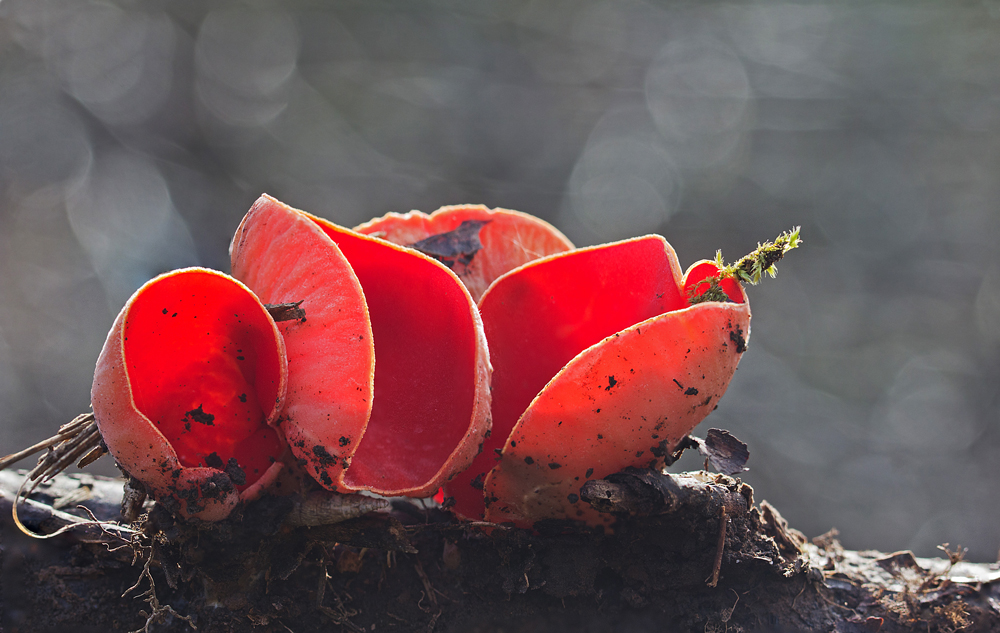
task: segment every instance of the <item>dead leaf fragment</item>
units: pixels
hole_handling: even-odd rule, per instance
[[[466,220],[457,228],[451,231],[434,235],[409,245],[410,247],[438,260],[452,269],[457,262],[467,266],[472,260],[475,255],[483,246],[478,234],[481,228],[491,222],[482,220]]]

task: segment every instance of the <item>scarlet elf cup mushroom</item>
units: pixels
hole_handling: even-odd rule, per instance
[[[442,207],[430,214],[414,211],[405,214],[391,213],[358,226],[354,230],[369,235],[376,235],[396,244],[418,248],[447,262],[467,287],[474,300],[478,302],[486,288],[499,276],[534,259],[569,250],[575,247],[561,232],[547,222],[528,214],[506,209],[490,209],[483,205],[455,205]],[[460,232],[463,227],[470,227],[474,233],[475,252],[468,250],[448,251],[448,244],[431,244],[433,240]]]
[[[609,519],[580,504],[579,490],[585,482],[633,466],[656,467],[715,405],[728,386],[749,337],[750,309],[739,279],[754,282],[799,241],[796,229],[731,266],[702,260],[682,275],[673,250],[661,236],[649,236],[577,250],[550,225],[516,212],[452,206],[431,214],[388,215],[351,231],[262,195],[241,223],[230,248],[234,274],[247,284],[206,268],[175,271],[148,282],[127,302],[110,333],[95,374],[92,405],[100,433],[123,469],[183,516],[217,521],[274,481],[288,452],[326,489],[347,492],[365,490],[385,495],[430,496],[444,483],[459,515],[527,526],[546,518],[575,518],[599,525]],[[457,274],[435,259],[377,236],[425,248],[470,239],[475,248],[437,251],[450,265],[460,264],[472,289],[489,284],[477,307]],[[308,317],[276,324],[261,301],[273,304],[300,302]]]
[[[279,423],[295,456],[326,489],[346,491],[366,490],[385,495],[430,496],[453,474],[465,468],[475,456],[490,425],[489,406],[490,362],[480,316],[468,291],[453,271],[419,252],[349,230],[263,195],[248,213],[235,236],[231,251],[233,272],[269,303],[303,300],[307,321],[280,325],[289,351],[289,403]]]
[[[122,468],[145,485],[154,496],[184,516],[210,520],[224,519],[239,502],[254,498],[277,476],[284,445],[277,432],[268,425],[277,417],[285,396],[287,369],[284,344],[272,318],[254,294],[240,282],[220,272],[199,268],[170,271],[146,283],[128,300],[115,321],[97,363],[92,392],[94,416],[104,442]]]
[[[529,526],[543,518],[574,518],[601,525],[612,519],[593,510],[579,499],[579,489],[588,479],[605,477],[628,466],[656,466],[712,410],[728,386],[749,337],[750,309],[741,285],[729,278],[720,282],[727,300],[692,304],[691,295],[705,291],[696,287],[720,270],[713,262],[699,262],[682,275],[673,249],[662,237],[653,235],[559,254],[533,261],[495,280],[479,303],[494,364],[492,399],[493,433],[473,466],[446,486],[445,493],[455,498],[455,511],[467,517]]]

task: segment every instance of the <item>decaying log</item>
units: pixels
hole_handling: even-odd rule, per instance
[[[733,489],[730,478],[702,471],[672,475],[660,473],[649,469],[628,468],[624,471],[610,476],[605,480],[590,480],[581,488],[581,498],[602,512],[634,516],[650,516],[668,514],[684,510],[706,516],[717,516],[724,510],[728,516],[745,515],[752,505],[752,489],[744,484]]]
[[[10,521],[10,504],[24,474],[0,471],[0,502],[5,560],[2,597],[4,631],[185,631],[313,631],[910,631],[985,631],[1000,628],[1000,569],[995,565],[965,563],[952,551],[947,559],[923,559],[906,552],[889,553],[844,551],[831,533],[810,541],[789,526],[766,501],[755,505],[751,488],[730,476],[700,472],[673,475],[633,469],[587,485],[582,496],[595,506],[618,516],[613,535],[558,521],[539,523],[535,531],[459,522],[435,504],[395,499],[381,511],[322,526],[288,498],[265,498],[220,524],[179,523],[159,506],[147,504],[131,546],[116,532],[85,526],[46,542],[21,537]],[[82,475],[61,475],[38,488],[30,501],[19,508],[22,522],[41,533],[91,517],[80,505],[101,520],[120,520],[122,481]]]

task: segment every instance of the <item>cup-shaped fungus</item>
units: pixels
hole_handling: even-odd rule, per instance
[[[493,280],[513,269],[537,258],[570,250],[575,247],[563,234],[550,224],[536,217],[516,211],[498,208],[492,210],[483,205],[454,205],[443,207],[428,215],[419,211],[412,211],[405,214],[391,213],[358,226],[354,230],[369,235],[375,235],[396,244],[415,247],[445,263],[459,276],[477,302]],[[472,229],[475,240],[466,235],[465,227]]]
[[[529,526],[543,518],[574,518],[601,525],[610,521],[579,500],[580,487],[589,479],[605,477],[628,466],[656,467],[715,406],[729,384],[749,336],[750,311],[744,291],[736,281],[724,280],[722,286],[729,300],[691,304],[689,290],[719,271],[711,262],[698,262],[683,278],[674,251],[661,236],[647,236],[551,256],[531,262],[497,279],[479,302],[494,365],[492,400],[493,434],[474,466],[447,485],[446,494],[455,498],[455,511],[465,516]]]
[[[281,423],[282,428],[298,427],[297,435],[288,432],[291,451],[327,489],[347,491],[365,490],[385,495],[430,496],[453,474],[465,468],[475,456],[490,425],[489,400],[490,365],[482,323],[472,297],[455,274],[441,263],[416,251],[347,229],[290,207],[263,195],[248,213],[232,245],[233,273],[268,300],[302,300],[307,323],[289,325],[282,330],[290,352],[288,409]],[[351,284],[338,277],[347,274],[329,267],[309,268],[315,257],[310,249],[339,253],[349,265]],[[339,382],[341,392],[356,390],[350,408],[351,430],[341,431],[344,403],[335,387]],[[323,308],[318,299],[326,293],[326,302],[342,291],[349,295],[350,310]],[[374,345],[374,364],[344,358],[362,345]],[[359,345],[338,351],[344,328],[356,328]],[[364,408],[356,400],[366,397],[371,408],[361,432],[355,418]],[[315,304],[299,289],[304,278],[317,285]],[[287,275],[297,281],[280,292],[272,290]],[[318,379],[331,387],[331,392],[308,386]],[[367,310],[362,314],[355,304],[358,296]],[[303,349],[301,358],[291,350]],[[310,377],[300,380],[300,370]]]
[[[270,424],[277,416],[285,396],[287,369],[284,345],[275,323],[257,297],[245,285],[222,273],[197,267],[168,272],[146,283],[127,302],[114,323],[97,363],[92,392],[94,415],[103,440],[123,470],[144,484],[153,496],[182,515],[213,521],[225,518],[240,501],[252,499],[278,475],[284,444]]]
[[[331,490],[343,486],[343,476],[363,435],[371,413],[375,356],[370,318],[361,285],[343,253],[311,218],[265,196],[255,203],[237,229],[230,250],[233,275],[248,285],[266,304],[300,303],[306,318],[279,322],[278,327],[284,339],[289,365],[288,388],[284,410],[277,423],[296,458],[314,479]]]

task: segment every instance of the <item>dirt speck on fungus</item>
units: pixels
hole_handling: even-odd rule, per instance
[[[246,473],[239,465],[237,459],[234,457],[230,457],[224,469],[225,472],[236,486],[243,486],[246,482]]]
[[[184,418],[185,421],[189,419],[198,423],[209,426],[214,426],[214,422],[215,416],[203,411],[203,405],[200,404],[197,408],[186,412]]]
[[[214,451],[205,457],[204,456],[204,461],[207,466],[219,470],[223,470],[225,464],[222,459],[218,454],[218,453]]]
[[[741,354],[746,351],[747,347],[743,331],[739,326],[735,330],[731,330],[729,337],[732,342],[736,345],[736,352]]]
[[[312,449],[313,454],[318,458],[321,465],[323,466],[327,466],[336,462],[336,458],[332,456],[324,446],[316,444]]]
[[[221,472],[214,474],[201,484],[199,489],[203,497],[211,499],[216,498],[221,498],[234,490],[233,482],[227,474]]]

